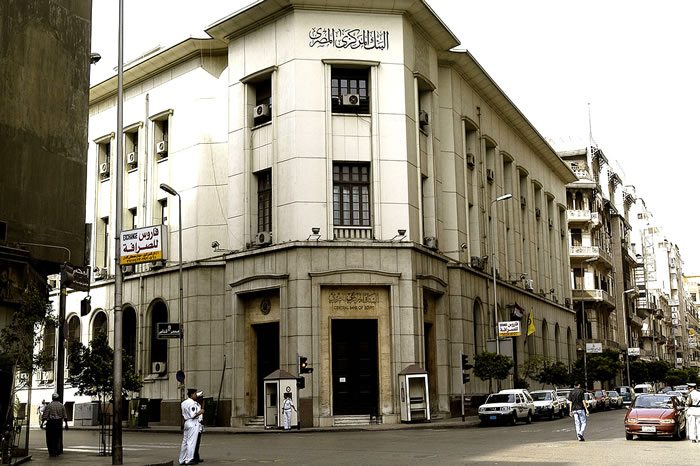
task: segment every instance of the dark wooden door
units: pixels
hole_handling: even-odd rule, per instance
[[[265,324],[253,325],[256,337],[257,363],[257,415],[260,416],[264,415],[264,378],[279,369],[279,322]]]
[[[333,415],[376,414],[378,410],[377,320],[339,319],[333,319],[332,325]]]

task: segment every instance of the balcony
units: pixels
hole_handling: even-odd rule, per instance
[[[604,290],[600,289],[573,289],[572,292],[573,299],[576,301],[599,302],[604,303],[613,308],[616,307],[608,292]]]
[[[628,316],[628,320],[630,324],[639,328],[641,328],[643,324],[643,319],[638,316],[634,314],[630,313]]]
[[[372,227],[361,227],[339,226],[335,226],[333,230],[334,232],[334,239],[339,240],[369,240],[373,239],[373,234]]]
[[[578,210],[569,209],[567,212],[567,222],[570,224],[589,223],[592,219],[592,212],[588,210]]]
[[[592,212],[591,215],[592,226],[594,229],[600,227],[602,224],[599,213],[597,212]]]
[[[611,257],[609,253],[602,249],[598,246],[570,246],[570,257],[574,259],[591,259],[596,258],[604,261],[611,267],[613,266]]]

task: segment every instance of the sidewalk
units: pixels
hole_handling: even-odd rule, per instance
[[[368,431],[381,431],[423,429],[453,429],[477,426],[479,422],[478,416],[465,417],[464,422],[458,417],[443,419],[437,419],[430,422],[389,424],[377,424],[353,426],[313,427],[292,431],[296,433],[300,433]],[[13,458],[13,465],[26,464],[34,466],[39,465],[106,465],[111,464],[111,456],[96,456],[92,454],[65,454],[56,458],[49,457],[45,449],[38,447],[30,450],[30,456],[22,458]],[[175,461],[158,462],[150,452],[138,451],[131,451],[126,444],[123,464],[134,465],[163,466],[177,465]],[[206,435],[219,434],[285,434],[281,429],[265,429],[261,427],[206,427]],[[124,428],[122,432],[161,433],[179,433],[181,429],[177,426],[160,426],[145,428]],[[69,427],[73,430],[98,431],[100,426],[79,427]]]

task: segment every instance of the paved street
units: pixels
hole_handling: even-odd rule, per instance
[[[573,439],[573,421],[568,418],[502,427],[439,428],[437,424],[424,429],[397,429],[382,431],[308,432],[241,434],[209,433],[203,437],[202,457],[207,461],[203,464],[383,464],[463,464],[467,463],[500,464],[514,463],[525,464],[696,464],[700,455],[700,444],[667,440],[625,440],[622,425],[625,410],[592,414],[585,443]],[[124,432],[124,464],[150,464],[176,460],[181,436],[176,433]],[[64,456],[50,462],[43,443],[42,432],[32,431],[32,465],[51,464],[110,464],[110,458],[97,456],[97,433],[93,431],[68,430]]]

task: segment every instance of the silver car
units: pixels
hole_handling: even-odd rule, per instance
[[[538,390],[530,392],[530,393],[534,401],[535,407],[535,416],[540,417],[545,417],[552,419],[556,416],[563,417],[565,413],[564,404],[561,399],[554,390]]]
[[[482,426],[491,423],[509,423],[514,426],[519,420],[523,420],[530,425],[535,411],[534,403],[522,393],[498,393],[489,395],[485,403],[478,407],[478,414]]]

